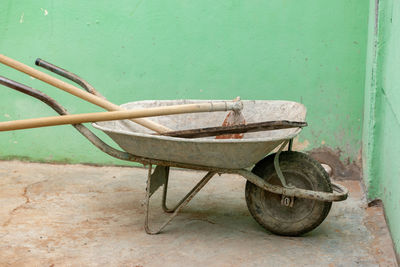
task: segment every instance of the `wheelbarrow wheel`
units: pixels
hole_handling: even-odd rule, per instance
[[[298,236],[306,233],[312,230],[322,223],[328,214],[333,203],[293,197],[292,198],[269,192],[247,181],[246,186],[245,195],[248,208],[251,214],[258,223],[267,230],[275,234],[287,236]],[[327,192],[332,192],[330,180],[328,175],[322,166],[318,162],[307,155],[299,152],[285,151],[280,154],[279,159],[279,164],[288,185],[304,189]],[[256,164],[252,172],[269,183],[282,186],[276,172],[274,166],[274,154],[268,156]]]

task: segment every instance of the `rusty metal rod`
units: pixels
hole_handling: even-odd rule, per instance
[[[225,126],[211,127],[195,129],[176,131],[167,132],[154,135],[170,136],[172,137],[189,138],[194,138],[214,136],[226,134],[233,134],[254,132],[272,130],[291,128],[301,128],[307,126],[307,122],[291,121],[281,120],[283,121],[269,121],[253,123],[239,125]]]

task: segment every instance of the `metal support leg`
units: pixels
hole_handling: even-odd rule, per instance
[[[293,186],[287,184],[286,181],[285,177],[284,177],[279,165],[279,156],[285,146],[288,144],[289,140],[287,140],[283,142],[283,143],[276,154],[275,155],[274,160],[274,164],[275,170],[279,179],[280,179],[282,186],[286,188],[293,188]]]
[[[151,194],[150,187],[151,189],[152,176],[151,172],[152,170],[152,166],[150,163],[148,173],[148,178],[146,191],[145,208],[145,229],[146,233],[151,234],[158,234],[171,222],[174,217],[176,217],[180,210],[190,202],[193,198],[209,181],[215,174],[215,172],[209,172],[202,178],[200,182],[196,184],[190,192],[178,203],[174,209],[170,210],[165,207],[166,210],[173,212],[170,216],[159,228],[155,230],[151,230],[149,227],[149,206]],[[168,177],[164,183],[163,202],[163,206],[165,206],[165,202],[167,194]]]
[[[288,146],[288,151],[292,151],[293,143],[293,139],[294,138],[290,139]]]
[[[172,209],[168,208],[166,203],[167,199],[168,183],[168,176],[165,182],[163,190],[162,205],[162,209],[167,213],[171,213],[175,211],[196,189],[197,185],[196,186],[192,188],[192,190],[185,195]]]
[[[167,199],[168,183],[169,178],[168,176],[164,184],[163,190],[162,203],[162,207],[163,211],[167,213],[171,213],[175,211],[178,206],[185,200],[183,198],[173,209],[169,209],[166,204]]]

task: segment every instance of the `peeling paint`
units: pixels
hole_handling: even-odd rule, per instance
[[[301,151],[305,150],[310,146],[310,142],[307,139],[302,142],[299,141],[299,136],[297,136],[293,141],[293,149],[296,150]]]
[[[45,9],[41,8],[42,13],[43,11],[44,16],[47,16],[48,15],[48,11]]]
[[[361,159],[350,162],[344,163],[341,159],[341,150],[339,149],[334,150],[325,146],[318,148],[314,149],[308,152],[309,155],[318,161],[322,164],[328,165],[332,170],[332,174],[336,179],[341,180],[361,180],[361,162],[360,164]]]
[[[23,12],[20,17],[19,23],[20,21],[21,25],[24,21],[24,12]]]

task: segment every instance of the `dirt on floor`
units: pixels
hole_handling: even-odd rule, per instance
[[[258,225],[248,212],[244,197],[245,179],[235,175],[215,176],[171,224],[160,235],[147,235],[143,229],[145,185],[147,171],[141,168],[119,167],[97,167],[78,165],[53,165],[5,161],[0,163],[0,266],[397,266],[390,236],[385,221],[382,209],[379,205],[368,207],[359,181],[353,180],[339,181],[350,189],[350,197],[346,201],[334,203],[330,214],[318,228],[302,237],[283,237],[270,234]],[[172,170],[170,178],[169,204],[177,202],[204,174],[200,172]],[[159,191],[152,200],[151,226],[161,223],[166,216],[160,208],[161,197]]]

